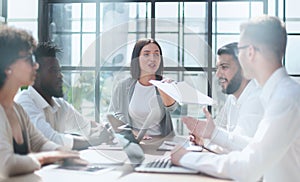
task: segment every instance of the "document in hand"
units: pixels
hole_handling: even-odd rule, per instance
[[[184,81],[178,82],[172,82],[170,83],[153,80],[148,81],[163,91],[179,103],[182,104],[192,104],[209,105],[213,105],[214,102],[213,99],[197,90],[185,82]]]

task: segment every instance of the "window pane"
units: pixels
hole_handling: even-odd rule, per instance
[[[178,33],[179,31],[180,26],[183,26],[177,22],[172,20],[173,19],[163,19],[157,18],[155,21],[155,31],[156,33],[167,32]]]
[[[52,40],[62,49],[62,53],[59,54],[58,57],[60,60],[60,64],[63,66],[78,66],[80,63],[80,57],[81,59],[80,50],[80,35],[78,34],[54,34]]]
[[[298,8],[296,8],[300,6],[300,1],[296,0],[288,0],[290,1],[285,1],[286,3],[286,17],[289,18],[294,18],[298,17],[298,18],[300,17],[299,13],[299,9]]]
[[[184,66],[195,67],[203,67],[207,66],[208,59],[207,54],[208,56],[208,51],[210,51],[210,49],[205,40],[205,36],[207,35],[188,34],[184,36]]]
[[[100,28],[102,32],[108,31],[114,27],[125,23],[127,24],[129,20],[129,7],[130,7],[128,3],[101,3],[100,6],[101,18],[100,16],[101,21]],[[124,29],[124,31],[128,31],[128,29]]]
[[[164,66],[171,67],[177,66],[178,64],[178,38],[177,34],[157,34],[156,37],[156,39],[160,45],[162,50],[164,61]]]
[[[38,0],[25,0],[27,1],[21,0],[7,0],[7,8],[8,18],[11,19],[33,19],[31,18],[37,19],[38,15]]]
[[[80,20],[81,8],[81,4],[79,3],[76,3],[72,4],[54,4],[51,6],[49,6],[50,11],[52,11],[52,21],[53,33],[64,32],[80,32]]]
[[[141,32],[142,33],[147,31],[150,32],[151,30],[151,11],[150,7],[151,7],[150,3],[141,2],[139,3],[128,3],[129,7],[129,26],[128,31],[133,33],[137,32]]]
[[[82,71],[78,72],[76,71],[68,72],[64,71],[63,74],[64,78],[64,84],[63,86],[65,95],[65,99],[71,103],[78,111],[88,118],[94,120],[95,118],[95,107],[94,109],[95,101],[94,97],[95,95],[95,76],[94,72],[90,71]]]
[[[293,19],[291,18],[286,20],[286,28],[288,33],[300,33],[300,17],[298,18],[293,18]]]
[[[206,17],[207,12],[206,9],[207,3],[200,2],[194,3],[195,2],[189,3],[191,2],[188,2],[184,3],[184,32],[187,33],[203,33],[207,32],[207,28],[206,25],[207,21]]]
[[[128,32],[132,33],[133,35],[133,33],[137,35],[139,35],[143,37],[146,37],[147,33],[150,35],[151,35],[151,20],[149,19],[135,19],[137,20],[132,20],[128,22]]]
[[[247,19],[243,19],[234,18],[230,19],[219,19],[219,20],[217,24],[217,32],[220,33],[239,33],[239,30],[241,22],[247,21]]]
[[[300,45],[300,36],[292,36],[290,35],[288,39],[287,46],[285,62],[285,65],[288,73],[291,74],[300,74],[300,70],[299,57],[299,53],[298,53]]]
[[[254,17],[259,16],[263,14],[263,2],[251,2],[251,17]]]
[[[125,78],[129,76],[129,72],[118,72],[106,71],[102,71],[99,73],[100,81],[100,89],[99,87],[100,93],[99,92],[100,102],[100,112],[98,113],[107,113],[108,109],[110,103],[112,90],[115,83],[114,82],[114,78],[117,78],[117,80],[120,80]]]
[[[13,26],[27,30],[27,31],[33,35],[36,40],[38,40],[38,34],[37,30],[38,30],[37,26],[37,21],[28,21],[30,22],[24,21],[11,21],[7,23],[9,24],[7,25]]]
[[[26,1],[14,0],[11,0],[7,1],[7,24],[10,25],[20,28],[22,28],[31,32],[35,39],[38,40],[38,29],[37,25],[38,9],[38,0],[30,0]],[[30,4],[30,6],[27,5]]]
[[[219,18],[230,18],[235,17],[244,18],[248,18],[249,16],[249,2],[216,2],[218,3],[213,3],[213,6],[216,6],[217,16]]]
[[[83,6],[82,28],[82,31],[85,32],[96,32],[96,4],[94,3],[84,3]]]
[[[156,23],[155,26],[156,32],[178,32],[178,25],[179,27],[178,20],[178,9],[179,3],[175,2],[169,2],[167,3],[156,3],[155,15],[156,21],[155,19]]]
[[[109,63],[116,66],[120,64],[122,64],[122,65],[126,62],[125,58],[127,57],[127,46],[130,42],[128,34],[128,24],[121,24],[115,26],[109,30],[106,31],[101,34],[100,39],[100,60],[101,64],[110,62]]]
[[[178,17],[178,9],[179,3],[177,2],[158,2],[154,5],[156,5],[155,14],[156,18],[173,19],[177,17]]]
[[[135,19],[139,17],[140,18],[151,17],[149,13],[150,11],[151,13],[150,8],[151,4],[149,3],[143,2],[139,2],[141,3],[128,3],[130,7],[129,16],[131,18]]]
[[[96,38],[95,34],[83,34],[82,37],[82,55],[78,58],[80,58],[79,60],[77,59],[78,65],[75,66],[95,66],[96,64],[96,53],[95,55],[96,47]],[[76,44],[74,45],[78,47],[79,44]],[[73,41],[78,41],[80,40],[76,40],[76,38],[74,38],[75,40]],[[78,62],[81,59],[81,61],[81,63]],[[74,49],[76,49],[75,46]],[[75,58],[75,55],[74,56]]]

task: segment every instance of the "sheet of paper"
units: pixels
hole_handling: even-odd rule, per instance
[[[157,150],[160,151],[170,151],[174,149],[176,145],[180,144],[179,143],[171,141],[164,141],[158,148]],[[202,146],[196,145],[190,142],[185,142],[183,145],[187,150],[197,152],[201,152],[203,150]]]
[[[148,81],[156,86],[167,94],[179,103],[182,104],[192,104],[209,105],[213,105],[214,103],[213,99],[206,95],[202,93],[185,82],[184,81],[180,82],[172,82],[170,83],[153,80]]]

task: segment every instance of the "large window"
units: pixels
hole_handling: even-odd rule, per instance
[[[64,76],[64,89],[66,99],[86,116],[97,121],[102,120],[107,111],[111,96],[111,92],[114,81],[129,76],[129,66],[131,53],[134,44],[139,38],[148,37],[153,37],[161,44],[165,63],[165,76],[176,80],[184,80],[204,93],[212,97],[219,102],[218,107],[212,107],[213,116],[217,114],[225,99],[225,95],[221,93],[215,79],[215,53],[220,46],[230,42],[238,41],[239,33],[239,24],[249,18],[267,13],[278,16],[286,22],[289,35],[287,53],[284,62],[289,73],[297,79],[300,74],[300,68],[297,62],[297,47],[299,47],[300,15],[295,7],[300,4],[295,0],[291,1],[273,0],[231,0],[221,1],[213,0],[207,1],[203,0],[171,1],[140,1],[72,0],[52,0],[44,1],[30,0],[33,5],[21,11],[15,10],[24,7],[23,1],[11,0],[8,3],[8,23],[32,30],[33,34],[41,41],[50,40],[55,42],[65,51],[59,56]],[[187,114],[198,117],[203,116],[199,105],[182,105],[176,114]],[[177,125],[178,130],[183,126]]]
[[[16,0],[3,0],[2,2],[6,5],[7,3],[7,15],[6,20],[9,25],[18,27],[26,29],[30,31],[37,40],[38,36],[38,28],[37,24],[38,14],[38,0],[28,0],[24,1]]]

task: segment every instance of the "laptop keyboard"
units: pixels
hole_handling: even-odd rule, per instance
[[[135,171],[140,172],[149,172],[162,173],[166,173],[183,174],[197,174],[198,172],[194,170],[189,169],[178,166],[172,165],[170,157],[166,157],[168,158],[163,158],[152,161],[148,163],[145,163],[135,168]]]
[[[166,158],[162,159],[159,159],[149,163],[145,166],[148,168],[171,168],[172,164],[170,158]]]

